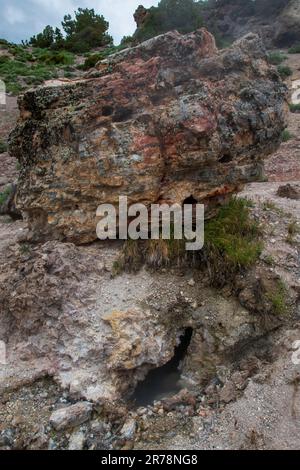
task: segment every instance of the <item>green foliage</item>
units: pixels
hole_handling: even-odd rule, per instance
[[[91,50],[92,48],[105,46],[113,43],[111,36],[109,36],[107,32],[109,27],[109,24],[102,15],[99,15],[95,13],[94,9],[80,8],[75,13],[75,18],[73,19],[70,15],[66,15],[62,24],[64,30],[66,34],[65,47],[69,50],[82,53]]]
[[[297,45],[292,46],[288,51],[289,54],[295,54],[300,53],[300,44],[295,44]]]
[[[280,280],[279,280],[276,285],[276,289],[272,292],[267,293],[266,298],[271,302],[272,306],[272,310],[274,314],[278,315],[282,315],[286,313],[287,313],[288,309],[287,302],[287,289],[284,283]]]
[[[161,0],[157,7],[150,8],[148,15],[142,27],[137,30],[133,38],[138,41],[142,41],[171,30],[177,30],[182,33],[187,33],[195,30],[203,25],[202,14],[202,2],[197,2],[194,0]]]
[[[284,79],[290,77],[293,73],[292,69],[288,66],[279,65],[277,69],[280,76]]]
[[[284,142],[288,142],[291,138],[292,140],[293,136],[288,129],[285,129],[282,133],[282,141]]]
[[[40,33],[35,36],[31,37],[29,42],[31,46],[42,48],[48,48],[52,46],[55,41],[55,33],[53,28],[49,25],[47,25],[41,33]]]
[[[205,247],[208,257],[217,258],[220,264],[228,265],[233,269],[247,268],[255,264],[261,253],[262,249],[262,243],[258,240],[259,230],[258,225],[250,216],[250,208],[249,201],[242,199],[238,199],[232,198],[229,203],[221,208],[217,217],[207,222],[205,228]]]
[[[290,223],[288,226],[288,233],[286,238],[286,242],[290,244],[290,245],[294,245],[295,243],[295,237],[300,233],[300,229],[299,225],[295,219],[294,221],[290,222]]]
[[[120,44],[123,46],[130,47],[134,42],[134,37],[132,36],[124,36],[122,39]]]
[[[6,202],[6,201],[9,197],[12,191],[12,188],[11,187],[7,187],[3,192],[0,192],[0,206]]]
[[[87,70],[94,67],[99,61],[104,59],[104,55],[101,53],[96,53],[88,56],[85,60],[84,64],[82,64],[80,68],[84,70]]]
[[[0,154],[5,153],[7,150],[7,144],[0,139]]]
[[[71,53],[66,51],[59,51],[43,50],[42,52],[37,54],[37,60],[42,63],[49,65],[72,65],[74,62],[74,54]]]
[[[289,106],[291,112],[294,113],[300,113],[300,103],[298,104],[293,104],[292,102]]]
[[[10,43],[6,40],[2,38],[0,38],[0,47],[3,46],[8,46]]]
[[[271,52],[268,57],[271,64],[275,65],[279,65],[287,59],[287,57],[283,54],[279,52]]]
[[[12,46],[9,51],[13,56],[13,58],[6,55],[0,56],[0,77],[6,84],[7,91],[15,95],[19,94],[24,89],[24,84],[30,86],[36,86],[43,83],[45,80],[49,80],[57,77],[57,68],[68,65],[69,66],[74,63],[74,54],[64,50],[56,51],[47,49],[35,48],[30,52],[25,48],[21,46]]]

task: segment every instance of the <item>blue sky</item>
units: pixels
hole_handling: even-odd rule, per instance
[[[114,37],[116,45],[124,35],[131,35],[135,29],[135,23],[133,18],[133,14],[138,5],[142,4],[146,7],[157,5],[159,0],[0,0],[0,38],[4,38],[13,42],[21,42],[22,39],[29,39],[29,37],[43,30],[46,25],[59,26],[64,15],[68,13],[72,13],[79,7],[83,7],[94,8],[97,13],[103,14],[110,24],[110,34]]]

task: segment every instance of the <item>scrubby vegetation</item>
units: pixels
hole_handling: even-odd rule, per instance
[[[10,195],[12,190],[11,187],[7,187],[3,192],[0,192],[0,206],[6,202]]]
[[[7,144],[0,139],[0,154],[1,154],[7,151]]]
[[[287,297],[287,289],[285,285],[282,280],[278,280],[276,287],[273,292],[269,292],[266,294],[267,298],[271,303],[272,307],[272,313],[276,315],[283,315],[287,313],[288,312]]]
[[[161,0],[157,7],[150,8],[146,19],[142,27],[137,30],[133,38],[138,41],[142,41],[171,30],[175,29],[182,33],[193,31],[203,25],[202,14],[203,2],[197,2],[193,0]]]
[[[268,57],[271,64],[275,65],[279,65],[286,60],[287,57],[283,54],[280,52],[274,51],[276,52],[271,52]]]
[[[0,58],[0,77],[5,82],[7,91],[17,95],[27,85],[38,85],[49,79],[57,77],[57,72],[56,68],[58,64],[71,63],[73,59],[69,55],[65,55],[61,53],[54,53],[46,50],[36,49],[29,58],[27,53],[22,46],[14,46],[13,49],[14,52],[13,57],[9,55],[5,55]]]
[[[293,46],[288,50],[289,54],[295,54],[300,53],[300,43],[298,44],[297,44]]]
[[[279,65],[277,69],[279,74],[283,79],[286,78],[290,77],[293,73],[292,69],[289,66]]]
[[[65,16],[62,22],[62,27],[65,34],[64,36],[59,28],[53,29],[50,25],[46,26],[42,33],[32,37],[29,42],[30,45],[41,48],[64,49],[77,53],[81,53],[89,51],[93,48],[106,46],[113,43],[112,37],[107,33],[109,24],[102,15],[96,14],[94,9],[82,8],[78,8],[73,19],[70,14]]]
[[[289,130],[287,129],[285,129],[282,133],[282,141],[284,142],[288,142],[292,137],[293,139],[293,136]]]
[[[137,270],[144,264],[153,269],[171,265],[179,265],[186,264],[201,268],[205,266],[207,268],[213,285],[224,285],[239,272],[250,267],[256,263],[262,251],[263,246],[260,240],[260,233],[258,224],[251,217],[250,210],[251,204],[248,200],[233,198],[222,207],[215,218],[206,222],[205,227],[205,246],[200,252],[189,252],[185,250],[185,240],[176,240],[172,237],[168,240],[159,240],[137,241],[129,240],[124,243],[121,256],[114,264],[114,273],[118,274],[124,270]]]
[[[300,232],[300,228],[298,223],[296,222],[298,221],[293,220],[288,226],[288,232],[286,240],[287,242],[288,243],[292,245],[295,243],[295,238]]]
[[[259,236],[259,225],[251,218],[250,211],[251,203],[245,199],[237,199],[233,198],[230,202],[221,208],[217,217],[207,222],[205,228],[205,245],[202,256],[208,268],[211,279],[213,284],[220,285],[226,284],[236,273],[255,264],[261,254],[263,246]]]
[[[291,112],[294,113],[300,113],[300,103],[298,104],[293,104],[292,102],[289,106]]]

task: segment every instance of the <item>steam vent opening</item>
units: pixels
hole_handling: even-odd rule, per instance
[[[181,384],[181,377],[180,364],[187,352],[192,338],[193,332],[193,328],[187,328],[184,333],[180,338],[180,344],[175,349],[173,358],[166,364],[149,372],[145,379],[138,384],[131,398],[134,403],[137,407],[151,405],[154,401],[158,401],[164,398],[177,394],[183,387]]]

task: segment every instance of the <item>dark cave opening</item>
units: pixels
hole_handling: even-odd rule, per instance
[[[220,163],[227,163],[231,162],[233,158],[232,155],[226,154],[222,156],[219,160]]]
[[[188,350],[193,334],[193,329],[189,327],[185,329],[184,333],[180,338],[180,343],[175,349],[173,358],[168,363],[161,367],[154,369],[148,373],[145,379],[138,384],[131,398],[136,406],[146,406],[167,397],[172,396],[179,392],[182,389],[181,378],[180,364],[184,358]]]
[[[198,203],[198,202],[193,196],[192,194],[191,196],[190,196],[184,200],[183,205],[194,205]]]

